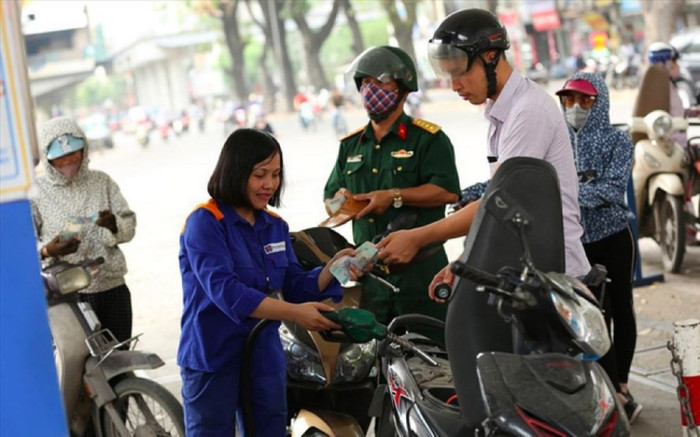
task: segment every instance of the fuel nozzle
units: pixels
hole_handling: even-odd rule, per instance
[[[322,337],[328,341],[334,341],[358,343],[364,343],[374,339],[380,340],[386,337],[387,333],[387,328],[376,320],[374,314],[369,311],[357,308],[344,307],[337,311],[321,311],[322,315],[341,326],[340,332],[336,331],[325,331],[321,333]]]

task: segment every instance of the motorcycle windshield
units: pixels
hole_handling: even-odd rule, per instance
[[[517,210],[527,217],[530,222],[526,232],[535,266],[542,271],[564,271],[564,244],[561,200],[557,175],[552,165],[543,160],[525,157],[516,157],[503,162],[489,184],[472,224],[460,261],[494,274],[504,265],[520,269],[523,250],[517,230],[510,221],[516,208],[507,206],[511,199],[517,205]],[[494,351],[513,352],[513,339],[510,326],[503,321],[495,306],[488,303],[488,293],[476,293],[476,284],[470,281],[457,279],[452,299],[448,308],[446,324],[446,345],[463,416],[470,427],[477,427],[486,417],[479,393],[479,387],[476,369],[476,356],[481,352]]]

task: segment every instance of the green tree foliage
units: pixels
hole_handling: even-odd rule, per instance
[[[72,106],[77,107],[87,107],[102,106],[106,101],[119,102],[127,94],[127,86],[126,79],[121,76],[111,76],[101,79],[96,76],[91,76],[76,87],[74,92],[70,99],[73,103]]]
[[[333,85],[337,84],[338,77],[343,75],[349,65],[357,55],[349,43],[347,42],[352,40],[351,31],[349,27],[342,25],[336,27],[322,48],[320,58],[325,70],[332,79]],[[367,41],[369,46],[382,45],[388,44],[389,38],[386,18],[381,18],[361,21],[359,24],[363,37],[364,41]]]

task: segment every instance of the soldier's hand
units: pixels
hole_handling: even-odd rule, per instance
[[[104,210],[99,212],[98,220],[97,218],[96,223],[99,226],[104,227],[110,230],[114,234],[116,234],[118,229],[117,230],[116,218],[114,214],[109,210]]]
[[[71,254],[76,252],[80,244],[80,240],[74,236],[64,241],[60,240],[59,236],[55,236],[50,242],[46,244],[42,250],[42,255],[49,257],[54,257],[66,255]]]
[[[354,199],[360,201],[369,200],[369,204],[356,215],[356,219],[361,218],[371,213],[375,215],[383,215],[386,211],[393,203],[394,195],[392,190],[378,190],[367,193],[354,195]]]

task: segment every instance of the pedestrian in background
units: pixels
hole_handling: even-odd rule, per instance
[[[579,202],[584,230],[582,240],[589,263],[605,265],[610,282],[605,286],[604,297],[597,293],[605,311],[606,322],[611,335],[612,347],[600,362],[617,389],[630,423],[635,421],[642,409],[641,405],[635,401],[628,388],[629,374],[636,344],[636,323],[632,296],[635,248],[630,223],[632,216],[626,201],[627,186],[631,176],[634,149],[629,135],[610,124],[608,89],[603,78],[596,74],[580,72],[573,75],[556,94],[559,96],[564,116],[567,122],[579,179]]]
[[[353,220],[353,236],[355,244],[359,245],[384,232],[390,222],[400,214],[410,212],[417,214],[417,227],[444,218],[445,205],[457,201],[459,184],[452,143],[440,127],[427,121],[410,117],[403,111],[408,94],[418,90],[416,70],[413,62],[406,52],[396,47],[379,46],[370,48],[357,57],[349,70],[360,94],[369,119],[367,124],[342,138],[336,163],[325,185],[324,198],[328,200],[336,196],[354,196],[354,200],[370,202]],[[406,260],[403,266],[388,266],[391,272],[386,279],[400,289],[400,293],[395,293],[374,281],[364,283],[363,306],[374,312],[380,322],[387,323],[397,316],[407,313],[423,313],[445,320],[446,308],[429,300],[426,292],[432,278],[448,261],[441,241],[428,247],[416,256]],[[441,332],[438,340],[443,341]]]
[[[188,436],[235,436],[236,419],[242,429],[242,395],[251,403],[256,432],[261,436],[284,436],[286,428],[286,361],[278,333],[279,323],[269,324],[258,336],[251,355],[250,393],[241,393],[242,353],[250,332],[260,319],[289,320],[309,330],[325,330],[339,328],[319,312],[334,310],[318,300],[343,297],[340,285],[331,275],[330,267],[339,256],[355,254],[352,249],[340,250],[329,263],[308,272],[304,271],[293,251],[287,223],[266,207],[279,206],[285,174],[281,147],[273,136],[257,129],[241,128],[229,134],[208,184],[210,200],[198,206],[188,217],[181,235],[179,259],[183,288],[183,311],[177,361],[181,369],[183,402]],[[354,281],[362,273],[351,266],[351,276]],[[272,295],[280,290],[285,300],[280,300]]]

